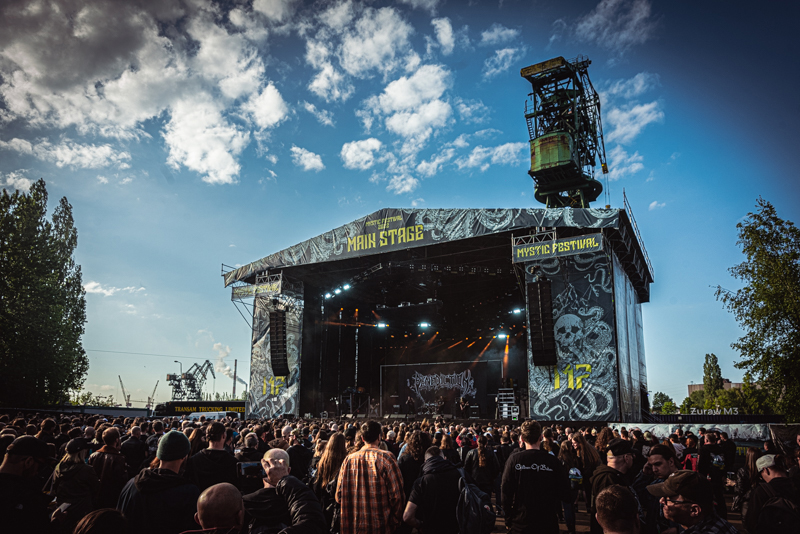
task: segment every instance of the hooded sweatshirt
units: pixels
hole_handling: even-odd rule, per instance
[[[146,532],[150,534],[176,534],[198,528],[193,518],[196,511],[196,504],[200,494],[198,487],[169,469],[145,469],[127,483],[121,493],[117,507],[128,519],[132,532]]]
[[[454,520],[460,492],[458,487],[460,476],[460,472],[452,462],[439,456],[434,456],[423,462],[421,472],[422,476],[414,482],[410,494],[409,501],[417,505],[416,518],[422,522],[421,533],[426,534],[430,533],[445,534],[456,534],[459,529],[458,522]]]
[[[211,449],[207,448],[202,450],[187,460],[186,467],[185,477],[197,485],[201,492],[213,485],[225,482],[237,485],[237,461],[235,456],[224,450]]]
[[[93,468],[83,462],[75,463],[60,462],[54,471],[53,490],[59,504],[66,503],[71,503],[68,513],[70,520],[75,522],[94,509],[94,502],[100,490],[100,482]]]
[[[629,484],[626,476],[619,471],[606,465],[600,465],[594,472],[593,476],[591,477],[592,493],[591,513],[593,518],[596,511],[594,500],[596,496],[604,489],[613,485],[619,485],[628,486]]]

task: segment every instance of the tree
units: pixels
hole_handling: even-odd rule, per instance
[[[691,409],[694,408],[699,410],[704,409],[705,405],[705,392],[702,390],[697,390],[692,392],[689,396],[685,398],[680,407],[680,412],[683,414],[687,414],[691,413]]]
[[[80,266],[75,263],[73,253],[77,245],[77,234],[72,215],[72,208],[66,198],[62,198],[52,215],[52,222],[46,220],[47,194],[44,180],[40,180],[31,186],[29,195],[19,192],[10,195],[5,189],[0,196],[0,392],[0,405],[27,407],[54,405],[67,400],[69,391],[79,389],[88,370],[88,360],[81,344],[85,320],[85,292],[82,286]]]
[[[672,415],[678,412],[678,408],[672,400],[672,398],[664,403],[661,410],[661,414],[666,415]]]
[[[711,403],[713,404],[718,392],[723,390],[723,380],[721,374],[721,370],[716,355],[712,353],[705,355],[705,362],[703,367],[704,373],[703,383],[704,387],[704,395],[706,404]],[[713,406],[704,406],[707,408],[713,408]]]
[[[674,405],[674,401],[666,394],[662,392],[657,392],[653,395],[652,408],[652,413],[662,413],[663,406],[668,402],[673,403]]]
[[[743,282],[745,286],[735,292],[717,287],[715,295],[733,315],[746,334],[730,345],[740,353],[742,359],[735,364],[736,368],[748,370],[756,380],[765,387],[777,404],[777,409],[791,421],[800,420],[800,230],[792,222],[779,219],[773,205],[759,197],[756,213],[749,213],[744,221],[737,224],[739,243],[743,250],[745,261],[729,269],[734,278]]]

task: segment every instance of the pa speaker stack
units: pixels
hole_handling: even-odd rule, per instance
[[[541,280],[527,285],[528,317],[529,330],[531,341],[532,358],[534,366],[553,366],[557,364],[557,355],[555,343],[553,315],[552,310],[551,284],[550,280]]]
[[[286,333],[286,312],[281,310],[271,310],[269,314],[270,340],[270,353],[271,365],[274,376],[288,376],[290,372],[288,361]]]

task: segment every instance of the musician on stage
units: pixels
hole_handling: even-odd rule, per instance
[[[437,414],[439,415],[443,415],[444,413],[445,404],[445,400],[444,396],[440,396],[437,400]]]
[[[409,415],[414,415],[416,414],[416,410],[415,403],[412,397],[408,396],[406,403],[407,413]]]
[[[470,403],[466,398],[462,397],[458,403],[459,411],[459,416],[461,419],[465,419],[469,418],[469,411]]]

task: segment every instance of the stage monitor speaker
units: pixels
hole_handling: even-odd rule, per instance
[[[542,280],[527,284],[528,318],[532,357],[534,366],[553,366],[557,364],[557,355],[555,341],[552,307],[551,284],[550,280]]]
[[[288,376],[290,372],[288,360],[286,333],[286,312],[281,310],[274,310],[269,312],[270,338],[270,355],[271,365],[274,376]]]

